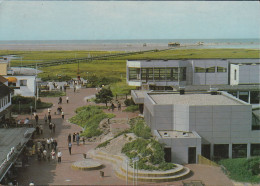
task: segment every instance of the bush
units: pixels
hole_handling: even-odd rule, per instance
[[[86,86],[89,88],[101,87],[103,85],[111,85],[109,84],[120,82],[121,80],[120,78],[110,77],[98,77],[95,75],[91,75],[93,76],[83,77],[88,80],[88,82]]]
[[[126,99],[124,102],[124,103],[126,106],[135,105],[134,101],[131,99],[133,98],[129,99]]]
[[[220,160],[219,163],[220,164],[224,166],[228,171],[229,172],[228,176],[232,179],[239,182],[246,182],[259,183],[260,181],[260,177],[258,176],[259,172],[259,169],[260,157],[253,157],[255,158],[248,159],[244,158],[230,159]]]
[[[35,98],[33,97],[24,97],[19,95],[17,96],[13,96],[12,99],[12,112],[17,113],[19,113],[19,110],[22,113],[30,113],[31,111],[30,106],[33,106],[32,112],[33,111],[35,110],[34,105],[35,107]],[[52,106],[52,103],[41,102],[41,99],[38,99],[36,103],[37,109],[41,109],[48,108]]]
[[[139,110],[139,106],[137,105],[132,105],[128,106],[125,110],[122,111],[127,112],[135,112]]]
[[[39,95],[41,97],[57,97],[64,96],[67,94],[65,92],[59,91],[41,91]]]
[[[130,120],[131,130],[136,136],[141,137],[147,139],[151,138],[152,137],[151,130],[146,124],[143,118],[139,117],[135,117],[137,118],[134,118]]]
[[[64,81],[68,81],[72,79],[72,77],[65,75],[66,76],[59,75],[57,76],[52,76],[42,77],[41,80],[45,82],[50,81],[57,81],[61,82]]]
[[[105,107],[93,106],[85,106],[77,109],[76,110],[77,115],[69,119],[70,122],[77,124],[84,128],[84,130],[82,134],[81,132],[81,136],[89,137],[98,136],[102,134],[102,131],[98,129],[99,125],[99,124],[102,120],[106,118],[111,118],[115,116],[112,114],[107,114],[102,111],[102,109]]]

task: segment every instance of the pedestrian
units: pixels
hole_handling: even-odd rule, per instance
[[[74,132],[73,134],[73,142],[75,142],[75,138],[76,134]]]
[[[43,127],[41,123],[39,129],[40,127],[40,134],[43,134]]]
[[[42,144],[43,149],[46,149],[46,142],[44,138],[43,137]]]
[[[68,105],[69,102],[69,97],[67,95],[66,99]]]
[[[34,186],[34,182],[32,180],[29,184],[29,186]]]
[[[51,123],[51,115],[49,113],[48,118],[49,123]]]
[[[46,113],[44,117],[45,125],[47,122],[47,118]]]
[[[59,104],[62,104],[62,97],[59,97]]]
[[[51,142],[49,138],[48,137],[46,141],[48,149],[50,149],[50,146]]]
[[[37,114],[35,116],[36,125],[38,125],[38,120],[39,118]]]
[[[49,123],[49,128],[51,134],[52,132],[52,123]]]
[[[85,137],[82,138],[83,141],[83,145],[85,145]]]
[[[75,94],[76,89],[75,85],[74,88],[74,92]]]
[[[43,151],[43,160],[45,160],[46,162],[47,156],[47,150],[45,148]]]
[[[56,152],[57,144],[57,140],[54,140],[53,145],[54,145],[54,149]]]
[[[50,140],[51,144],[51,149],[54,149],[54,140],[51,136]]]
[[[69,134],[68,137],[68,143],[71,143],[71,134]]]
[[[55,130],[56,126],[53,122],[52,124],[52,132],[55,133]]]
[[[71,151],[72,145],[70,142],[68,145],[69,151],[70,156],[71,155]]]
[[[112,103],[111,106],[112,111],[114,111],[115,107],[114,103]]]
[[[61,163],[61,159],[62,155],[61,151],[59,150],[57,155],[58,159],[58,163]]]
[[[78,144],[79,146],[79,143],[80,137],[78,132],[76,135],[77,146]]]
[[[121,103],[119,101],[118,106],[118,111],[121,111]]]
[[[50,115],[51,110],[52,109],[48,108],[48,114]]]
[[[62,114],[62,119],[64,119],[64,112],[62,110],[61,116]]]
[[[55,152],[53,148],[50,154],[53,161],[55,158]]]

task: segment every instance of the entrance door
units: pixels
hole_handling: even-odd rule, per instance
[[[203,156],[208,159],[210,159],[210,144],[202,144],[202,147],[201,152],[202,156]]]
[[[196,147],[189,147],[188,150],[188,162],[189,164],[193,164],[196,163]]]
[[[171,162],[171,148],[170,147],[166,147],[164,148],[165,156],[164,157],[166,162]]]

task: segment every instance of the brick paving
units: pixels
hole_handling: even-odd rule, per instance
[[[76,114],[74,112],[76,108],[89,104],[93,104],[95,103],[86,102],[84,98],[93,95],[97,92],[96,89],[82,89],[78,92],[74,93],[73,90],[67,89],[67,96],[69,96],[69,104],[66,103],[66,96],[63,96],[63,104],[58,105],[58,98],[40,98],[46,102],[51,102],[54,104],[52,108],[52,120],[56,125],[56,129],[55,134],[51,133],[48,128],[48,124],[44,125],[44,131],[43,135],[36,136],[36,138],[45,138],[52,137],[58,141],[58,148],[62,153],[62,159],[61,163],[57,163],[57,160],[51,161],[38,161],[36,155],[29,158],[29,167],[21,169],[17,178],[19,185],[28,185],[32,180],[37,185],[125,185],[127,181],[119,179],[115,176],[112,165],[107,162],[102,161],[98,161],[104,165],[103,169],[85,171],[72,169],[71,166],[74,162],[83,160],[83,154],[96,147],[98,143],[86,141],[85,145],[81,144],[78,146],[74,141],[72,148],[72,155],[69,155],[67,143],[67,137],[69,133],[79,132],[83,129],[75,124],[71,124],[66,120]],[[226,186],[233,185],[231,181],[219,170],[208,166],[194,165],[188,165],[189,168],[195,172],[188,180],[201,180],[207,185]],[[116,114],[116,118],[131,118],[137,116],[137,113],[126,113],[115,109],[114,114]],[[182,185],[181,180],[176,182],[166,183],[141,183],[147,185],[170,185],[175,186]],[[61,119],[61,115],[53,115],[59,105],[60,107],[61,105],[65,114],[65,120]],[[39,123],[44,124],[43,118],[45,113],[47,115],[47,109],[37,111],[39,118]],[[100,170],[104,171],[105,176],[101,178],[100,175]],[[18,117],[23,119],[30,116],[23,115]],[[113,111],[104,110],[111,113]],[[128,183],[132,185],[130,181]]]

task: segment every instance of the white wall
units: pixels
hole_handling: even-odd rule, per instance
[[[259,84],[260,82],[260,65],[258,64],[254,65],[240,65],[239,68],[239,84]]]

